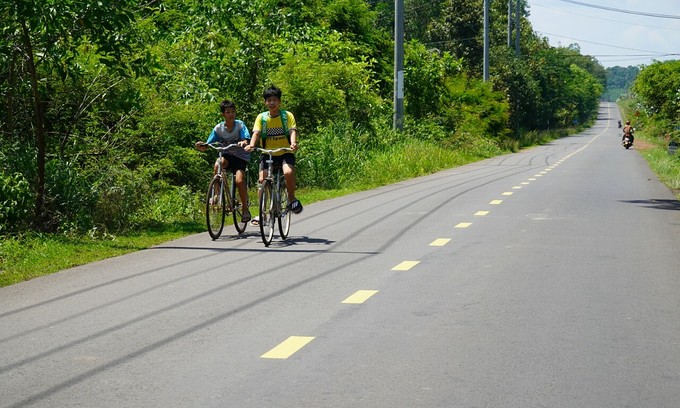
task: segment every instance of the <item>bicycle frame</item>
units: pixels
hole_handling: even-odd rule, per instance
[[[265,161],[267,165],[266,175],[260,187],[259,202],[260,200],[260,229],[263,241],[265,246],[269,246],[273,237],[274,225],[278,220],[280,234],[282,239],[286,239],[288,235],[290,224],[290,214],[288,214],[288,208],[282,208],[281,204],[283,200],[289,197],[281,197],[281,192],[285,187],[285,176],[281,167],[275,169],[273,163],[273,154],[282,151],[293,151],[289,148],[281,148],[272,150],[257,148],[256,150],[269,156]],[[264,209],[268,206],[266,213]],[[267,200],[271,202],[264,202]]]
[[[226,170],[222,166],[222,158],[225,152],[232,148],[237,147],[239,144],[232,144],[225,146],[221,146],[218,144],[203,144],[211,147],[219,152],[219,156],[217,162],[217,170],[210,183],[206,200],[206,220],[210,236],[215,240],[221,235],[224,225],[224,219],[227,213],[231,213],[234,220],[234,225],[239,235],[244,232],[247,223],[241,221],[243,210],[248,208],[248,203],[241,203],[237,193],[235,174],[231,171],[230,178],[230,183],[231,189],[227,192],[227,178]],[[215,184],[220,184],[216,191]],[[246,189],[247,187],[247,178],[246,180]]]

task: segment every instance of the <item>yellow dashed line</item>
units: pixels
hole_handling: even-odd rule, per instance
[[[520,189],[523,187],[519,186],[513,186],[512,189]]]
[[[441,238],[437,239],[428,245],[431,246],[443,246],[447,244],[450,240],[451,239],[445,238]]]
[[[531,181],[535,181],[538,179],[534,178],[530,178],[527,180]]]
[[[527,182],[523,182],[520,184],[524,185],[528,185],[531,183]]]
[[[409,270],[418,264],[421,261],[403,261],[398,265],[392,268],[392,270],[399,271],[405,271]]]
[[[363,303],[378,292],[377,290],[359,290],[341,302],[341,303],[346,304],[361,304]]]
[[[513,192],[505,192],[501,194],[504,196],[509,196],[513,194]]]
[[[489,214],[489,211],[479,211],[475,213],[475,216],[485,216]]]
[[[471,225],[473,224],[471,223],[460,223],[456,225],[455,228],[467,228]]]
[[[276,359],[286,359],[298,351],[307,344],[312,341],[316,337],[300,336],[292,336],[271,350],[261,356],[261,358]]]
[[[498,205],[502,203],[504,201],[502,200],[493,200],[489,203],[492,205]]]

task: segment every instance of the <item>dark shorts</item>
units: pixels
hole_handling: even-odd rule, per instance
[[[273,156],[272,158],[274,162],[273,164],[275,169],[285,163],[294,168],[296,162],[294,153],[285,153],[280,156]],[[267,154],[261,154],[260,161],[259,170],[262,171],[267,169],[267,165],[266,161],[269,157]]]
[[[241,170],[245,171],[247,166],[248,162],[244,160],[234,156],[230,155],[225,155],[223,156],[227,161],[228,163],[226,168],[230,170],[234,173],[236,173],[236,171]]]

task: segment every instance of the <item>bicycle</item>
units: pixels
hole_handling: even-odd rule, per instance
[[[217,164],[218,168],[217,172],[210,181],[206,197],[206,221],[209,234],[214,241],[222,234],[226,214],[231,213],[233,217],[234,225],[239,235],[245,231],[248,222],[242,222],[243,214],[243,210],[248,208],[249,203],[242,203],[236,185],[234,172],[230,172],[231,177],[227,178],[226,170],[222,168],[222,164],[221,160],[217,160]],[[203,143],[204,146],[209,146],[219,152],[219,159],[228,150],[239,145],[231,144],[222,147],[219,143],[212,144]],[[248,179],[246,174],[245,181],[247,190],[248,187]]]
[[[259,226],[262,239],[265,246],[269,246],[272,241],[274,233],[275,225],[278,221],[280,236],[284,240],[288,237],[291,221],[291,212],[289,205],[287,188],[281,166],[274,168],[272,154],[283,151],[294,151],[290,148],[280,148],[271,150],[258,148],[256,150],[269,156],[266,161],[267,165],[267,176],[263,181],[260,187],[259,202]]]

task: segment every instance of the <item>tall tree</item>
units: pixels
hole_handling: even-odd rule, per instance
[[[62,0],[58,2],[47,0],[16,0],[3,3],[0,9],[5,17],[4,25],[6,37],[11,46],[7,49],[19,50],[26,62],[25,67],[29,77],[32,99],[36,153],[36,202],[34,223],[40,228],[42,224],[45,184],[45,165],[47,141],[44,86],[48,80],[63,79],[78,74],[78,65],[73,63],[79,52],[79,47],[86,43],[90,43],[97,48],[103,62],[113,65],[117,63],[126,46],[124,30],[132,20],[137,0],[101,0],[94,2],[83,0]]]

